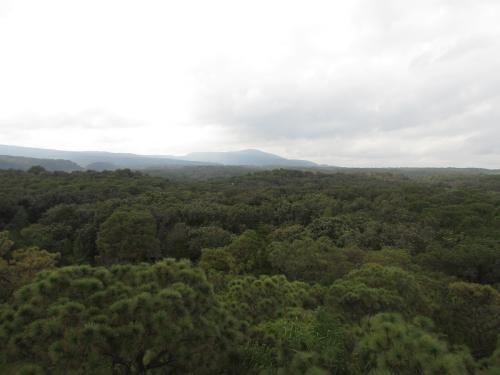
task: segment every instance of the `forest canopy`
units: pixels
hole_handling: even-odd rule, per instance
[[[400,174],[374,172],[326,174],[317,172],[282,169],[200,180],[172,180],[129,170],[50,172],[40,167],[24,171],[0,171],[0,374],[451,374],[499,374],[500,366],[500,175],[406,177]]]

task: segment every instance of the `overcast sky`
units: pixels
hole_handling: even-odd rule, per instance
[[[0,0],[0,143],[72,150],[100,150],[154,154],[180,154],[196,151],[219,151],[256,148],[290,157],[343,166],[479,166],[500,168],[500,0],[387,0],[329,1],[149,0]]]

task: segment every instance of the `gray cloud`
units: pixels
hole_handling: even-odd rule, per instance
[[[253,147],[291,157],[345,165],[439,165],[500,167],[500,151],[496,141],[500,136],[500,2],[496,0],[423,0],[416,2],[396,0],[357,0],[349,2],[308,1],[237,2],[152,2],[146,6],[115,0],[74,4],[62,1],[0,0],[0,46],[4,56],[0,61],[0,142],[53,148],[100,149],[149,153],[184,153],[200,150],[226,150]]]
[[[485,1],[461,1],[459,6],[453,1],[424,2],[408,7],[408,2],[392,1],[361,1],[358,20],[361,35],[340,55],[326,53],[315,47],[311,40],[323,30],[313,29],[291,46],[286,57],[270,70],[264,72],[234,64],[227,60],[219,61],[198,73],[198,81],[202,89],[195,106],[196,120],[202,123],[217,124],[239,134],[241,138],[262,142],[277,148],[287,141],[291,150],[307,145],[317,151],[308,153],[330,162],[347,158],[361,160],[379,159],[381,164],[415,161],[458,164],[488,163],[483,156],[500,156],[496,140],[500,138],[500,76],[497,71],[500,64],[500,29],[491,14],[500,15],[499,3]],[[493,160],[489,164],[500,167],[500,163]]]

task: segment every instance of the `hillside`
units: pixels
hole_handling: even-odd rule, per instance
[[[73,162],[68,160],[58,159],[49,159],[31,158],[25,157],[4,155],[0,155],[0,169],[6,169],[27,170],[34,166],[40,166],[49,171],[62,171],[66,172],[83,170],[83,168],[77,164]]]
[[[117,168],[141,169],[146,167],[172,165],[202,165],[206,163],[180,160],[163,157],[157,157],[133,154],[131,153],[117,153],[94,151],[69,151],[34,148],[6,145],[0,145],[0,154],[33,158],[60,159],[69,160],[85,168],[89,165],[95,163],[101,163],[97,166],[103,166],[105,162],[109,167],[111,165]]]
[[[169,166],[192,166],[215,165],[248,166],[301,167],[314,167],[318,164],[309,161],[288,159],[272,154],[256,150],[247,150],[227,152],[197,152],[188,154],[184,156],[156,155],[152,156],[129,153],[118,153],[94,151],[67,151],[4,145],[0,145],[0,154],[33,158],[60,159],[70,160],[85,168],[98,170],[123,168],[138,169]]]
[[[313,162],[305,160],[299,160],[287,159],[277,155],[253,149],[247,149],[247,150],[224,152],[192,152],[178,159],[210,163],[214,163],[226,165],[264,166],[278,166],[311,167],[317,166],[317,164]]]
[[[319,165],[309,161],[288,159],[272,154],[256,150],[247,150],[227,152],[201,152],[191,153],[184,156],[164,156],[160,155],[150,156],[127,153],[96,152],[88,151],[67,151],[0,145],[0,169],[16,169],[25,170],[35,165],[39,165],[50,171],[73,171],[85,169],[98,171],[124,169],[140,170],[150,175],[179,179],[188,179],[201,180],[244,175],[261,171],[283,168],[299,170],[306,170],[324,173],[386,173],[402,175],[412,178],[440,176],[466,176],[499,174],[500,170],[495,170],[480,168],[416,168],[412,167],[390,168],[356,168]]]

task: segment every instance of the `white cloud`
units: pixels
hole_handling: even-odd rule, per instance
[[[77,2],[62,0],[14,0],[0,15],[0,143],[79,149],[101,149],[148,153],[183,153],[196,150],[221,150],[255,147],[297,158],[309,158],[325,163],[355,165],[443,165],[500,167],[500,150],[493,140],[500,136],[500,77],[497,72],[500,61],[500,3],[492,0],[426,0],[412,3],[393,0],[341,2],[319,1],[212,1],[190,0],[182,2],[112,0]]]

